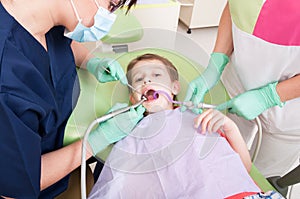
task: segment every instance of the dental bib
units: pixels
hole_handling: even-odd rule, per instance
[[[207,136],[197,133],[193,126],[193,120],[196,116],[191,111],[181,112],[177,109],[150,114],[143,119],[130,135],[116,144],[107,160],[99,178],[92,191],[89,198],[207,198],[222,199],[235,194],[245,192],[258,192],[260,191],[246,171],[238,154],[233,151],[228,142],[224,138],[219,136],[215,137],[216,142],[211,149],[205,149],[208,153],[204,156],[200,156],[204,146]]]

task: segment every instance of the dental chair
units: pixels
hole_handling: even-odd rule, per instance
[[[275,187],[277,191],[281,193],[283,196],[287,196],[289,186],[294,185],[300,183],[300,163],[298,166],[283,176],[275,176],[267,178],[267,179],[272,186]]]

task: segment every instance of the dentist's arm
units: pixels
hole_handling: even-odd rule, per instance
[[[51,152],[42,155],[41,164],[41,173],[40,186],[41,190],[42,190],[50,186],[58,181],[70,173],[79,166],[81,165],[81,151],[82,141],[80,138],[80,140],[62,148],[58,150]],[[86,159],[89,159],[92,155],[90,147],[89,149],[87,149]]]
[[[118,115],[98,125],[98,127],[90,133],[88,140],[86,159],[89,159],[93,154],[95,155],[106,147],[110,144],[118,141],[127,136],[136,125],[143,117],[143,113],[145,112],[145,108],[141,104],[138,108],[133,108],[126,112]],[[41,190],[45,189],[70,173],[79,166],[81,165],[81,154],[82,138],[80,140],[58,150],[42,155],[41,178]],[[117,104],[111,108],[109,112],[117,110],[129,106],[126,104]]]

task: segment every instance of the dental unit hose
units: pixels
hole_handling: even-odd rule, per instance
[[[137,103],[133,105],[114,111],[96,119],[89,125],[84,135],[82,144],[82,148],[81,167],[81,197],[82,199],[86,199],[86,152],[88,137],[91,131],[95,125],[105,121],[109,119],[127,111],[131,109],[131,108],[135,108],[142,104],[143,102],[147,100],[148,99],[144,96],[142,96],[142,99]]]

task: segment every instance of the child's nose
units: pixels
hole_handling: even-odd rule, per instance
[[[150,78],[149,80],[145,80],[144,83],[145,84],[151,83],[151,82]]]

